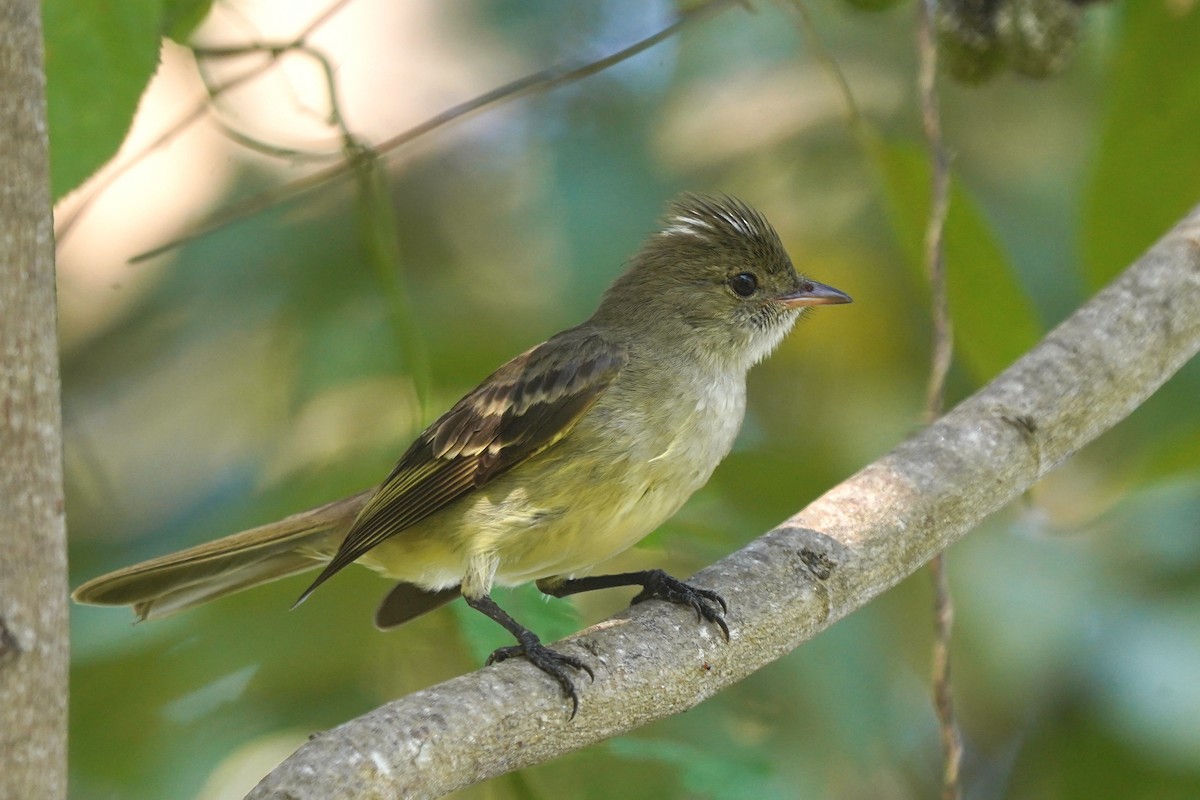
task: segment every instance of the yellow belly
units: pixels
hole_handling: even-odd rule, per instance
[[[732,445],[743,413],[741,383],[731,386],[713,382],[710,395],[685,407],[665,399],[649,412],[675,419],[647,427],[644,420],[614,419],[595,409],[580,425],[602,425],[604,436],[578,436],[578,430],[561,442],[408,529],[388,538],[359,559],[362,563],[390,577],[433,590],[463,585],[465,590],[488,591],[493,583],[514,585],[538,579],[582,573],[634,545],[672,515],[704,483]],[[645,433],[649,429],[661,434],[649,440]]]
[[[695,476],[685,482],[655,479],[636,467],[613,465],[596,477],[600,491],[574,492],[538,491],[547,483],[527,474],[519,481],[501,479],[437,513],[420,524],[389,538],[360,558],[360,562],[388,576],[434,590],[460,584],[476,559],[491,558],[495,563],[494,581],[501,585],[514,585],[546,577],[580,573],[632,546],[677,511],[707,475]],[[551,483],[563,478],[560,470]]]

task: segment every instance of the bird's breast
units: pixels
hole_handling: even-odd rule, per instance
[[[543,474],[518,505],[535,505],[545,513],[520,536],[498,536],[502,559],[497,578],[500,583],[518,583],[536,578],[582,572],[634,545],[674,514],[695,491],[704,485],[733,444],[743,418],[745,403],[744,381],[738,376],[714,375],[691,385],[657,395],[640,407],[632,403],[599,409],[582,422],[584,436],[576,432],[542,459],[536,470]],[[546,488],[545,497],[555,496],[552,504],[535,500],[538,485]],[[560,483],[571,487],[571,491],[553,491],[548,487]]]
[[[414,527],[380,544],[362,559],[364,563],[394,577],[434,590],[458,583],[472,558],[495,558],[497,584],[513,585],[544,577],[580,574],[632,546],[672,516],[707,479],[731,448],[742,421],[746,401],[742,377],[716,374],[682,385],[677,382],[649,393],[645,387],[616,387],[584,415],[574,430],[558,443]]]

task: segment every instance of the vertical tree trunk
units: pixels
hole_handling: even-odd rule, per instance
[[[65,528],[63,506],[60,403],[57,352],[53,241],[40,6],[37,0],[5,0],[0,5],[0,800],[59,800],[66,797],[66,725],[68,660]]]

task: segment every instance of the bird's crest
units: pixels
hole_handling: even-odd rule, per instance
[[[691,237],[716,242],[731,239],[746,239],[762,241],[769,244],[779,244],[777,232],[763,215],[743,202],[727,195],[712,197],[688,193],[672,202],[663,221],[664,226],[659,235],[666,237]]]

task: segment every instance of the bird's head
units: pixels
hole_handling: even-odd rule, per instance
[[[613,325],[660,332],[660,347],[687,346],[724,354],[737,363],[753,364],[769,353],[788,332],[807,307],[852,302],[847,294],[798,274],[774,229],[763,215],[746,204],[729,196],[711,197],[685,194],[671,204],[660,231],[648,238],[623,274],[606,293],[596,317]]]

